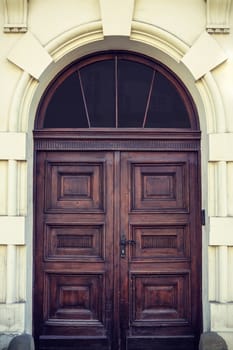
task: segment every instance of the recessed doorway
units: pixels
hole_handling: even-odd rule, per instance
[[[197,113],[189,93],[181,82],[168,68],[149,58],[129,52],[107,52],[86,57],[75,62],[59,74],[47,88],[39,106],[34,130],[35,160],[35,187],[34,210],[35,223],[34,244],[34,332],[37,349],[106,349],[117,350],[158,348],[162,350],[183,349],[198,349],[198,341],[201,330],[201,247],[200,172],[200,134]]]

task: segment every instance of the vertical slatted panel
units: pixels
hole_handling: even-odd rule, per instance
[[[0,180],[1,178],[0,185],[0,215],[6,215],[7,213],[7,188],[8,178],[7,180],[8,172],[8,162],[6,161],[0,161]]]
[[[6,301],[6,269],[7,255],[7,251],[6,246],[0,246],[0,278],[1,282],[0,287],[0,303],[5,303]]]
[[[18,199],[17,204],[18,208],[17,210],[18,214],[22,216],[26,216],[27,214],[27,163],[23,161],[19,161],[21,162],[18,162],[18,170],[17,189],[18,193],[17,195]]]
[[[220,246],[217,253],[218,255],[218,264],[217,268],[218,274],[218,297],[217,301],[221,302],[222,303],[227,302],[228,288],[228,248],[225,246]]]
[[[6,287],[7,291],[6,300],[7,303],[12,303],[16,301],[16,280],[15,276],[16,266],[16,246],[11,244],[7,246],[7,283]],[[8,214],[13,216],[17,215],[17,177],[18,173],[17,168],[17,161],[13,160],[9,160],[8,163]]]
[[[228,279],[228,300],[229,302],[233,302],[233,280],[232,276],[233,266],[233,247],[228,247],[228,272],[229,270]]]
[[[217,191],[216,193],[217,185],[217,162],[210,162],[208,165],[208,212],[209,216],[216,216],[217,214]]]
[[[26,247],[24,246],[17,246],[16,249],[16,267],[17,265],[16,274],[16,298],[17,302],[24,302],[26,299]]]
[[[228,209],[228,215],[233,216],[233,162],[228,162],[227,167],[227,191]]]
[[[218,193],[218,197],[217,201],[218,209],[217,216],[226,216],[227,214],[227,169],[226,162],[224,161],[222,161],[218,163],[218,181],[217,185]]]
[[[210,301],[216,301],[216,289],[218,281],[217,277],[216,264],[216,253],[217,247],[213,247],[213,246],[208,248],[208,261],[209,271],[208,286],[208,290],[209,294],[208,297]]]

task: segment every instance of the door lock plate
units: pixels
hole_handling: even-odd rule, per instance
[[[123,234],[121,235],[120,246],[120,251],[121,257],[125,257],[126,255],[126,245],[132,245],[136,244],[136,241],[134,240],[127,240],[125,234]]]

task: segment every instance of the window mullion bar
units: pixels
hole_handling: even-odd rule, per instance
[[[80,85],[81,90],[82,94],[82,96],[84,104],[85,111],[88,124],[89,129],[91,127],[89,115],[88,110],[86,99],[83,86],[80,70],[78,70],[78,74]]]
[[[154,69],[151,81],[151,83],[148,96],[145,112],[144,116],[143,123],[142,127],[144,128],[146,124],[147,117],[150,103],[152,92],[153,87],[154,83],[155,75],[156,71]]]
[[[118,59],[116,55],[115,58],[115,127],[118,128]]]

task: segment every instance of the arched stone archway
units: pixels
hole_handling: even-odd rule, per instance
[[[35,253],[34,318],[35,341],[38,349],[60,346],[115,349],[151,348],[159,345],[161,349],[187,347],[197,350],[201,329],[201,215],[200,182],[200,137],[198,116],[191,97],[182,83],[167,67],[147,57],[129,52],[107,52],[85,57],[75,62],[58,76],[46,90],[38,110],[34,134],[35,161],[34,180],[35,188],[34,205],[35,221],[34,249]]]

